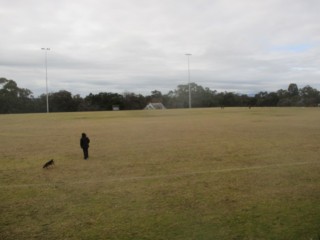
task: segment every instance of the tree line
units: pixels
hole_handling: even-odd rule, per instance
[[[115,105],[121,110],[134,110],[143,109],[149,102],[162,102],[168,108],[189,108],[189,85],[178,85],[177,88],[164,94],[157,90],[152,91],[150,95],[146,96],[129,92],[121,93],[101,92],[97,94],[91,93],[84,97],[78,95],[73,95],[71,92],[64,90],[49,93],[49,112],[56,112],[95,111],[105,111],[112,110]],[[281,89],[275,92],[270,92],[262,91],[252,96],[230,92],[218,92],[194,83],[190,83],[191,94],[192,98],[192,107],[196,108],[209,107],[252,107],[257,106],[264,107],[287,106],[307,106],[305,107],[317,106],[320,102],[320,92],[316,89],[308,85],[302,88],[298,88],[297,84],[291,83],[287,89]],[[46,112],[46,94],[42,94],[38,97],[34,97],[31,90],[19,87],[15,81],[4,78],[0,78],[0,113],[31,113]]]

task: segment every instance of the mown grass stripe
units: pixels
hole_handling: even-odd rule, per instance
[[[49,186],[64,185],[91,184],[118,181],[144,180],[155,179],[161,179],[168,178],[183,177],[202,174],[210,174],[228,172],[242,171],[251,170],[256,170],[270,168],[283,167],[287,167],[300,165],[313,164],[318,164],[320,161],[309,161],[307,162],[300,162],[286,163],[266,165],[243,167],[233,168],[219,169],[207,171],[183,172],[179,173],[159,175],[147,176],[133,176],[113,178],[109,178],[100,181],[88,180],[72,182],[63,182],[59,181],[59,182],[44,183],[24,184],[20,184],[0,185],[0,188],[13,188],[34,187]]]

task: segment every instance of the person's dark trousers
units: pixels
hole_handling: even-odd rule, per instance
[[[88,148],[83,148],[84,158],[85,159],[87,159],[89,157],[88,154]]]

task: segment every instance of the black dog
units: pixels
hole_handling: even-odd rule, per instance
[[[51,160],[45,163],[43,167],[44,168],[48,168],[50,166],[54,165],[54,161],[52,158]]]

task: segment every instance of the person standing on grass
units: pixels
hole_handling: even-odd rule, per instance
[[[83,150],[84,158],[85,160],[88,159],[89,155],[88,156],[88,151],[90,140],[86,135],[85,133],[82,133],[82,136],[80,140],[80,145]]]

